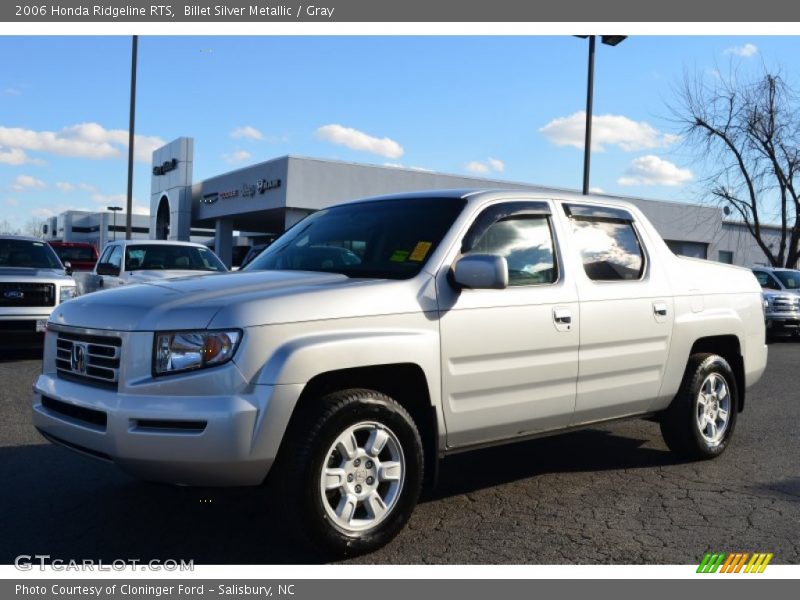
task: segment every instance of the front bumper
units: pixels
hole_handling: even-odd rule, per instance
[[[51,308],[38,309],[38,312],[28,311],[22,314],[0,313],[0,339],[3,347],[16,346],[31,344],[41,345],[44,333],[42,329],[49,318]]]
[[[767,331],[793,331],[800,330],[800,312],[787,312],[785,313],[765,313]]]
[[[48,439],[84,454],[112,462],[132,475],[143,479],[177,484],[222,486],[257,485],[264,480],[274,460],[294,403],[300,392],[297,386],[251,386],[246,392],[229,396],[140,395],[113,391],[62,379],[53,374],[42,374],[33,386],[33,424]]]

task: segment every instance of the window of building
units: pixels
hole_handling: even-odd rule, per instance
[[[734,253],[731,251],[719,250],[719,262],[729,264],[734,264]]]
[[[582,258],[584,269],[589,278],[596,281],[636,280],[641,278],[644,272],[644,253],[632,223],[626,220],[610,218],[577,216],[573,213],[572,218],[573,230]]]
[[[519,286],[554,283],[557,279],[557,269],[555,263],[554,245],[549,218],[545,215],[532,215],[520,214],[503,218],[491,224],[475,243],[467,254],[473,253],[499,255],[505,257],[508,265],[509,279],[509,286]]]
[[[708,259],[707,255],[708,245],[704,243],[673,240],[664,240],[673,253],[679,256],[684,256],[694,258]]]

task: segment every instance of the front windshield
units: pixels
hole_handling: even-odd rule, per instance
[[[406,279],[417,275],[465,205],[462,199],[436,197],[360,202],[318,211],[300,222],[261,253],[243,270],[297,270],[339,273],[352,277]]]
[[[800,289],[800,271],[792,270],[788,270],[786,271],[775,271],[774,274],[781,282],[785,288],[791,290]]]
[[[62,269],[63,267],[54,251],[48,243],[21,239],[0,239],[0,267],[34,268],[39,269]]]
[[[213,252],[206,248],[193,246],[149,244],[150,245],[133,245],[126,248],[125,271],[150,270],[181,270],[223,272],[227,270]]]

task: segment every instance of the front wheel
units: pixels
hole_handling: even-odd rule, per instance
[[[662,434],[667,445],[673,451],[690,459],[705,459],[717,457],[727,448],[735,427],[738,408],[738,392],[734,374],[728,362],[720,356],[713,354],[698,354],[690,357],[680,390],[670,406],[663,414],[660,423]]]
[[[422,483],[423,453],[421,439],[413,419],[401,405],[386,395],[370,390],[347,390],[327,395],[321,399],[315,415],[310,412],[293,431],[288,453],[282,456],[287,508],[311,542],[341,554],[356,554],[377,549],[392,540],[406,523],[417,502]]]

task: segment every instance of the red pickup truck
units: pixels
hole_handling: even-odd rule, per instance
[[[93,270],[99,256],[97,250],[93,244],[85,242],[72,242],[54,241],[49,244],[53,248],[63,264],[70,263],[71,271],[91,271]]]

